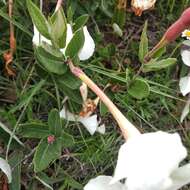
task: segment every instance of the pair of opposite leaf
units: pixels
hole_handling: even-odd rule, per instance
[[[187,152],[181,141],[179,134],[171,134],[164,132],[159,131],[152,133],[147,133],[140,135],[134,136],[128,139],[125,144],[122,145],[119,151],[117,163],[115,171],[114,176],[99,176],[89,181],[87,185],[84,188],[84,190],[176,190],[189,183],[190,181],[190,164],[179,167],[180,162],[187,156]]]

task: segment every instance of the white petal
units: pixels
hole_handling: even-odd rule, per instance
[[[81,86],[80,87],[80,92],[83,99],[83,102],[86,102],[88,94],[88,89],[87,85],[83,82]]]
[[[62,109],[60,112],[60,118],[67,119],[65,120],[72,121],[76,121],[77,119],[76,115],[75,115],[71,113],[67,110],[66,111],[66,107],[64,105]]]
[[[90,58],[93,54],[95,50],[95,44],[93,39],[90,35],[88,31],[86,26],[85,25],[83,29],[85,38],[84,44],[78,55],[80,60],[86,60]]]
[[[86,186],[85,185],[84,190],[127,190],[124,186],[124,185],[119,182],[116,183],[112,185],[109,184],[112,179],[112,177],[110,176],[99,176],[95,178],[90,180]]]
[[[171,187],[166,190],[176,190],[180,188],[185,185],[190,183],[190,164],[187,164],[177,169],[172,173],[171,177],[173,181],[173,183]]]
[[[183,121],[188,114],[189,113],[190,105],[190,100],[188,100],[183,110],[181,115],[180,122],[184,122]]]
[[[190,66],[190,50],[188,49],[182,49],[181,52],[181,56],[184,64],[188,66]]]
[[[41,35],[35,25],[33,27],[34,33],[32,41],[34,45],[39,46],[40,45],[42,41],[47,43],[51,45],[51,41],[46,38],[42,35]]]
[[[0,168],[6,175],[8,179],[8,182],[11,183],[12,179],[11,169],[10,166],[7,161],[1,158],[0,159]]]
[[[80,117],[79,120],[85,127],[89,132],[92,136],[96,131],[98,127],[99,123],[97,119],[97,115],[91,115],[93,116],[85,117]]]
[[[154,133],[147,133],[142,135],[136,136],[129,138],[127,142],[123,145],[121,147],[119,151],[117,166],[116,167],[113,181],[111,182],[113,183],[121,179],[127,178],[126,182],[126,186],[130,189],[136,190],[140,189],[147,190],[158,190],[163,189],[167,187],[171,184],[170,174],[177,168],[179,163],[186,157],[187,153],[186,149],[182,144],[179,134],[170,134],[163,132],[159,131]]]
[[[97,133],[98,132],[101,134],[105,134],[105,129],[106,131],[105,126],[105,124],[100,125],[97,129]]]
[[[184,97],[186,95],[190,92],[190,76],[185,76],[187,77],[182,77],[179,82],[179,84],[180,90]]]
[[[137,9],[146,10],[154,6],[154,5],[156,1],[157,0],[132,0],[131,3],[132,7],[133,7]]]
[[[73,36],[73,33],[71,24],[67,24],[67,29],[66,40],[66,44],[65,48],[60,49],[60,50],[64,55],[65,53],[65,49],[66,51],[67,46],[71,40]]]

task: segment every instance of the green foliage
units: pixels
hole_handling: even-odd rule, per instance
[[[12,169],[13,167],[12,174],[12,182],[9,186],[10,190],[20,190],[21,188],[21,162],[23,158],[23,152],[19,151],[15,151],[15,152],[11,154],[10,158],[9,163],[11,166]]]
[[[129,87],[128,92],[131,96],[137,99],[142,99],[148,97],[150,93],[150,89],[149,84],[145,81],[141,79],[136,79],[133,81],[132,82]]]
[[[67,70],[67,66],[63,58],[58,58],[53,55],[49,53],[43,48],[40,46],[35,48],[35,54],[39,64],[41,64],[45,69],[51,73],[54,73],[59,75],[64,74]]]
[[[87,22],[89,18],[89,15],[87,14],[85,14],[81,16],[76,19],[74,23],[75,23],[73,27],[73,30],[76,31],[84,26]]]
[[[148,22],[146,21],[144,25],[143,32],[142,30],[141,38],[139,46],[139,54],[138,54],[140,62],[142,63],[144,62],[144,58],[145,56],[148,52],[148,43],[147,32],[147,28]]]
[[[62,124],[59,114],[58,110],[54,109],[49,113],[48,120],[49,132],[57,137],[60,137],[61,136],[62,128]]]
[[[34,24],[40,33],[47,38],[50,39],[49,31],[50,29],[48,22],[44,16],[41,12],[39,8],[30,0],[27,0],[27,7],[29,11],[29,13],[31,17]]]
[[[58,110],[54,109],[52,109],[48,117],[48,124],[49,128],[46,127],[41,125],[41,130],[39,126],[30,123],[29,128],[30,129],[35,127],[39,127],[38,128],[35,132],[39,132],[39,134],[36,134],[36,138],[40,136],[42,138],[36,149],[33,161],[34,167],[35,172],[39,172],[47,168],[51,162],[52,162],[59,158],[61,154],[61,150],[63,146],[66,147],[72,146],[74,142],[72,136],[69,135],[62,130],[62,123]],[[26,133],[29,134],[31,138],[35,133]],[[49,139],[50,137],[51,141]],[[46,132],[46,137],[45,135]]]
[[[143,66],[143,72],[157,71],[158,70],[163,69],[170,66],[174,65],[177,61],[177,59],[175,58],[169,58],[165,59],[159,60],[157,62],[157,59],[153,59],[149,62]]]
[[[48,143],[47,137],[46,137],[41,140],[36,149],[36,150],[33,161],[34,166],[34,170],[35,172],[39,172],[47,168],[49,164],[55,160],[60,157],[61,153],[62,142],[61,144],[61,138],[55,138],[55,141],[52,143]]]
[[[84,43],[84,36],[83,29],[79,29],[79,30],[75,32],[73,37],[69,43],[66,49],[65,54],[67,56],[71,58],[74,58],[78,54]]]
[[[56,47],[60,48],[64,48],[66,44],[66,40],[67,26],[67,21],[62,8],[61,8],[53,14],[50,18],[49,21],[50,19],[51,27],[51,37],[52,41],[55,46]]]

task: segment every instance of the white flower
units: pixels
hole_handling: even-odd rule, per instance
[[[154,133],[148,133],[135,137],[130,138],[124,145],[122,145],[119,151],[118,160],[114,176],[113,182],[122,179],[127,178],[126,182],[126,186],[130,189],[134,189],[135,190],[143,187],[144,190],[156,190],[165,189],[170,186],[172,182],[170,176],[172,172],[176,169],[181,161],[186,157],[187,153],[181,142],[181,140],[178,134],[170,134],[163,132],[158,132]]]
[[[95,50],[95,44],[93,39],[90,35],[88,31],[86,26],[83,27],[84,36],[85,38],[83,47],[81,49],[78,54],[80,60],[86,60],[90,58],[93,54]],[[34,45],[39,46],[43,41],[51,45],[52,44],[50,40],[49,40],[39,33],[35,25],[34,27],[34,31],[33,40],[32,40]],[[73,33],[72,28],[70,24],[67,24],[67,31],[66,40],[66,44],[65,48],[60,49],[60,50],[64,55],[65,53],[65,51],[74,34]]]
[[[41,45],[42,42],[45,42],[49,44],[50,45],[51,45],[51,41],[43,36],[44,35],[41,35],[35,25],[34,24],[33,29],[34,33],[32,41],[34,45],[38,46]]]
[[[82,83],[81,87],[80,85],[80,91],[83,101],[83,109],[81,110],[79,115],[76,115],[71,113],[67,110],[66,109],[64,105],[63,108],[60,113],[60,117],[65,119],[69,121],[77,121],[83,124],[84,126],[89,132],[92,135],[96,132],[103,134],[105,133],[105,126],[104,124],[100,125],[101,120],[100,122],[98,119],[97,114],[92,115],[98,104],[99,100],[99,98],[94,99],[96,100],[87,99],[88,95],[88,89],[86,84],[85,83]]]
[[[93,54],[95,50],[95,45],[94,41],[90,35],[88,31],[86,26],[84,26],[83,29],[84,34],[85,38],[84,44],[78,55],[80,60],[86,60],[90,58]]]
[[[60,117],[65,119],[69,121],[77,121],[83,124],[86,129],[88,130],[91,135],[93,135],[96,131],[102,134],[106,133],[105,132],[105,125],[99,125],[100,123],[97,118],[97,115],[95,114],[91,116],[88,116],[84,117],[70,113],[68,110],[66,110],[65,106],[64,106],[60,113]]]
[[[168,133],[159,131],[154,133],[147,133],[142,135],[136,136],[129,138],[127,142],[120,147],[117,164],[113,178],[109,177],[107,180],[105,176],[102,179],[96,178],[92,180],[86,185],[84,190],[120,190],[118,189],[127,190],[176,190],[189,183],[190,183],[190,164],[184,165],[186,166],[179,167],[179,163],[186,157],[187,153],[186,149],[182,144],[179,134],[168,134]],[[123,184],[118,181],[125,178],[125,184]],[[115,187],[111,185],[117,184],[118,185]],[[105,183],[101,182],[105,178]]]
[[[121,183],[120,182],[116,182],[115,184],[110,185],[110,183],[113,178],[110,176],[99,176],[95,178],[90,180],[86,186],[85,185],[84,190],[125,190],[125,186]]]
[[[185,65],[190,66],[190,49],[188,48],[183,49],[181,50],[181,54],[182,60]]]
[[[156,0],[132,0],[131,3],[132,8],[137,16],[141,16],[142,12],[151,8],[155,6],[154,5],[156,2]]]
[[[0,168],[4,173],[7,177],[8,179],[8,183],[11,183],[12,179],[12,174],[10,166],[7,161],[2,158],[0,158]]]
[[[190,92],[190,76],[185,76],[187,77],[182,77],[179,82],[179,84],[180,90],[184,97],[186,95]]]
[[[187,29],[182,32],[182,37],[186,37],[186,39],[190,40],[190,30]]]
[[[180,122],[184,122],[183,121],[189,113],[190,109],[190,100],[189,98],[185,105],[180,118]]]

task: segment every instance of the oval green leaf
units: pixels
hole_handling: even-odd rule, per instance
[[[49,30],[49,26],[48,22],[45,17],[41,12],[39,8],[30,0],[27,0],[27,7],[30,15],[32,19],[33,23],[41,34],[45,37],[49,39],[50,39]]]
[[[150,92],[150,88],[148,83],[141,79],[135,79],[131,84],[128,90],[128,93],[133,97],[140,100],[149,96]]]
[[[51,73],[60,74],[58,75],[64,74],[67,70],[67,66],[64,62],[64,61],[50,54],[41,47],[40,46],[35,49],[35,52],[37,59],[42,66],[46,68],[45,69]]]

